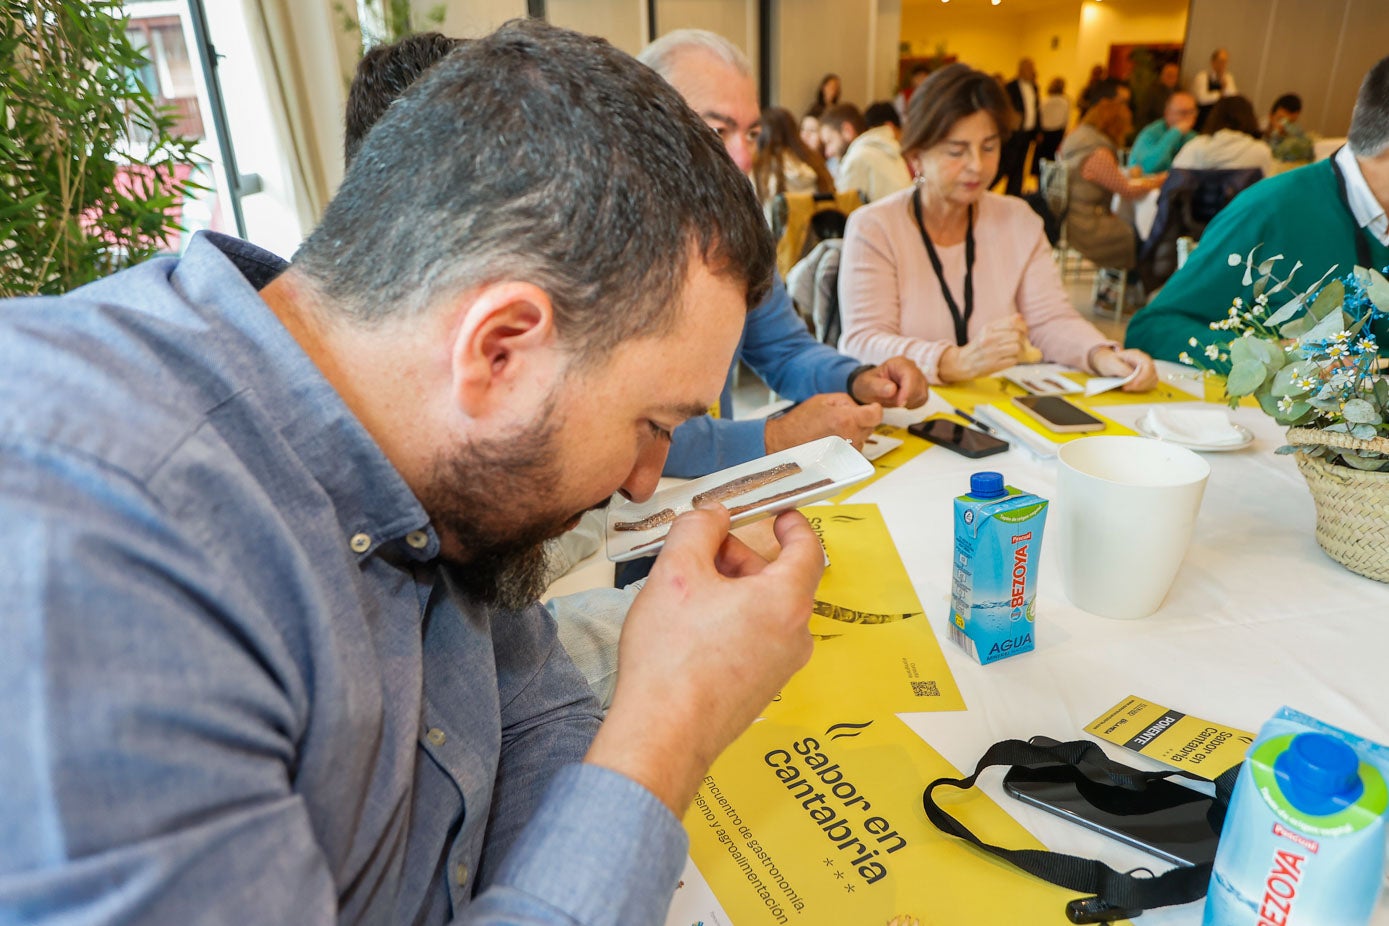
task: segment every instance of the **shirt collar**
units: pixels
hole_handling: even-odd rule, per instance
[[[343,543],[360,558],[373,555],[385,545],[419,561],[437,556],[439,544],[421,504],[375,441],[257,292],[289,266],[284,260],[249,243],[220,234],[201,232],[192,238],[170,281],[197,310],[209,316],[209,326],[234,336],[221,338],[214,362],[229,367],[220,373],[245,392],[273,429],[331,497],[344,531]]]
[[[1348,145],[1343,145],[1334,156],[1345,180],[1347,198],[1353,217],[1359,226],[1368,230],[1383,244],[1389,245],[1389,217],[1369,187]]]

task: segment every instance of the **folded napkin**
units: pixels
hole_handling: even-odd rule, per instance
[[[1168,407],[1151,409],[1146,416],[1146,420],[1154,436],[1179,443],[1203,445],[1214,447],[1231,446],[1244,442],[1245,436],[1229,419],[1225,411],[1212,408]]]

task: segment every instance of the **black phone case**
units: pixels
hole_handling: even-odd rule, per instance
[[[1007,451],[1010,446],[1008,442],[982,432],[975,432],[985,439],[998,442],[982,448],[966,448],[957,443],[938,439],[930,433],[930,424],[943,419],[931,419],[907,426],[908,432],[939,446],[943,447],[970,459],[978,459]],[[961,425],[966,432],[970,430]]]

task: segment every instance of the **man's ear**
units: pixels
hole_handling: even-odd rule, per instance
[[[451,347],[451,366],[454,400],[460,412],[477,418],[501,405],[516,407],[528,398],[548,396],[559,363],[552,301],[546,292],[531,283],[504,281],[483,286],[471,293],[466,303],[460,304]]]

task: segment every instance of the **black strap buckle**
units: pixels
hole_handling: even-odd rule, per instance
[[[1138,916],[1144,911],[1140,909],[1122,908],[1109,903],[1098,896],[1074,899],[1067,904],[1066,913],[1070,922],[1077,924],[1109,923],[1121,919],[1126,919]]]

